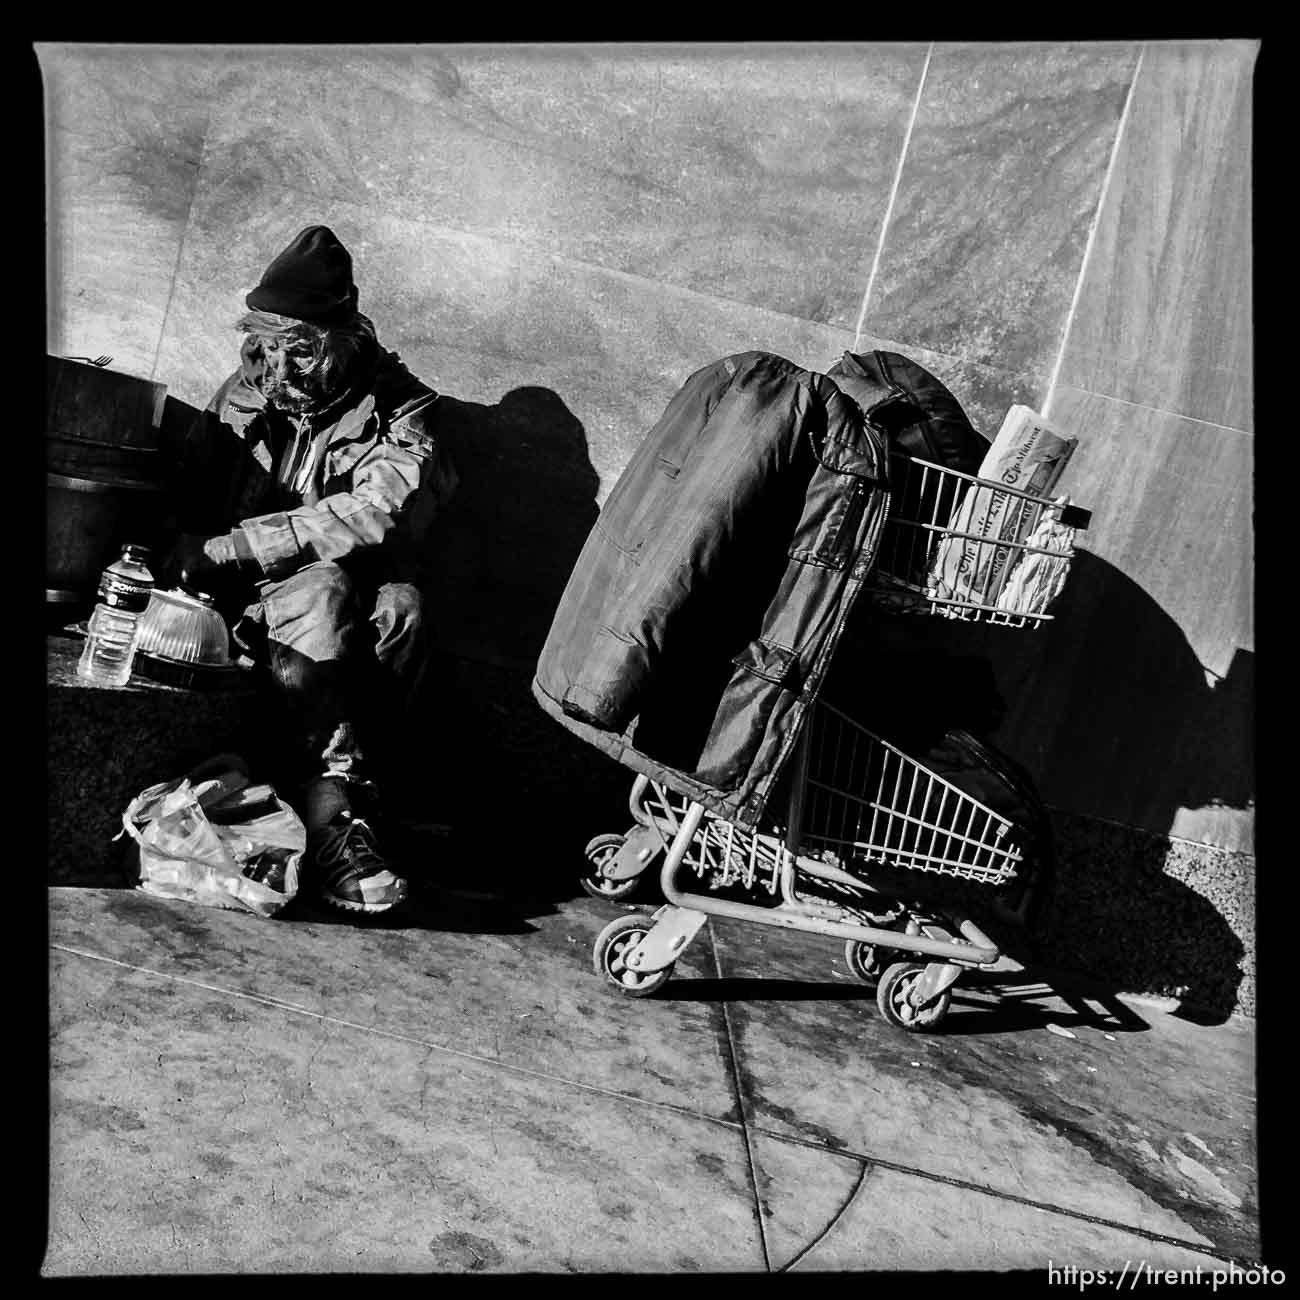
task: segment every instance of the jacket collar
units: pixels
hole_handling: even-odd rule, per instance
[[[905,393],[895,385],[883,383],[868,372],[852,352],[846,351],[841,359],[827,371],[827,375],[862,411],[868,419],[876,409],[889,401],[907,397]]]

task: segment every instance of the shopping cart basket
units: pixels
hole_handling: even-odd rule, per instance
[[[625,898],[661,854],[660,884],[666,903],[654,913],[622,914],[603,929],[594,944],[594,969],[621,993],[635,997],[652,994],[670,978],[676,961],[709,916],[787,928],[844,940],[846,965],[859,980],[877,985],[877,1005],[888,1022],[909,1031],[932,1030],[948,1012],[953,985],[967,969],[992,966],[1001,956],[997,946],[966,913],[972,891],[994,897],[1028,870],[1024,842],[1011,822],[823,701],[813,702],[792,762],[786,818],[761,831],[733,825],[645,775],[636,777],[629,802],[636,825],[625,835],[600,835],[588,845],[588,892],[607,898]]]
[[[1090,512],[1069,503],[1068,498],[1051,499],[896,452],[890,459],[891,505],[866,589],[869,599],[896,611],[1017,627],[1038,626],[1053,617],[1046,611],[1066,581],[1078,531],[1088,528]]]

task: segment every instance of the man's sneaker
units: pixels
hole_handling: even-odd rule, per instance
[[[378,849],[373,832],[367,822],[348,809],[339,812],[314,839],[311,855],[312,873],[321,896],[328,904],[350,912],[373,913],[385,912],[405,900],[408,894],[407,882],[392,872]]]

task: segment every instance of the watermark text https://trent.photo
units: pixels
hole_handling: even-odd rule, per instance
[[[1134,1290],[1139,1285],[1209,1285],[1213,1291],[1230,1286],[1280,1286],[1286,1282],[1284,1270],[1267,1268],[1261,1264],[1245,1266],[1229,1262],[1221,1268],[1211,1268],[1199,1265],[1182,1269],[1164,1268],[1142,1260],[1126,1260],[1122,1267],[1109,1269],[1084,1268],[1069,1264],[1057,1264],[1049,1259],[1047,1267],[1049,1285],[1075,1286],[1082,1291],[1094,1286]]]

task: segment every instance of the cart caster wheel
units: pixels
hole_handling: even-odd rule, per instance
[[[893,951],[876,945],[856,940],[847,940],[844,949],[844,959],[849,972],[862,983],[876,985],[890,961]]]
[[[604,928],[596,939],[593,954],[593,965],[596,972],[623,994],[630,997],[644,997],[657,991],[670,977],[675,966],[675,962],[662,969],[651,972],[639,972],[631,970],[625,965],[625,958],[653,927],[653,919],[641,914],[620,916]]]
[[[597,836],[585,847],[584,854],[593,869],[579,881],[585,892],[594,897],[617,902],[629,898],[636,890],[640,882],[640,876],[635,876],[621,880],[609,880],[601,874],[600,868],[618,853],[624,842],[625,835],[611,833]]]
[[[939,996],[924,1007],[916,1008],[908,1002],[907,995],[926,967],[912,963],[900,962],[891,965],[880,979],[877,989],[877,1001],[880,1012],[887,1022],[910,1032],[926,1032],[936,1027],[946,1015],[951,1003],[951,989],[945,989]]]

